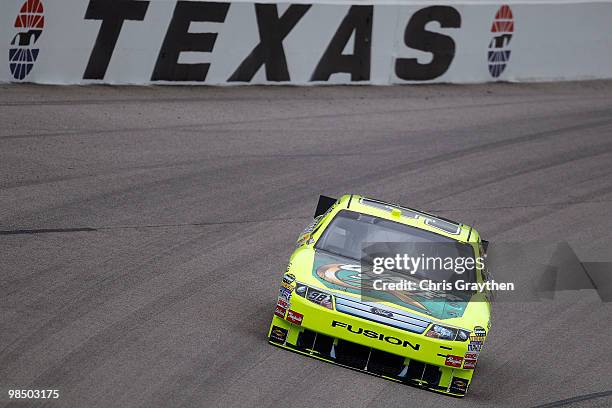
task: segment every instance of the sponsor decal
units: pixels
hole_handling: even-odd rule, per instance
[[[464,361],[463,368],[466,369],[475,369],[475,368],[477,361],[476,359],[465,359]]]
[[[483,337],[483,339],[486,335],[486,331],[483,327],[479,326],[475,326],[474,329],[474,335],[479,337]]]
[[[285,301],[289,302],[291,298],[291,290],[281,287],[279,291],[279,298],[282,299],[287,300]]]
[[[301,234],[296,243],[296,247],[299,247],[305,244],[310,238],[310,233],[305,233],[307,234]]]
[[[465,359],[477,359],[479,354],[480,353],[474,352],[466,352],[464,356]]]
[[[475,334],[471,334],[470,337],[470,341],[476,343],[484,343],[485,337],[483,336],[476,336]]]
[[[480,352],[484,343],[486,336],[486,331],[483,327],[479,326],[475,326],[473,331],[470,335],[470,342],[468,345],[468,352],[478,353]]]
[[[482,347],[482,343],[471,343],[469,344],[468,345],[468,351],[471,352],[475,352],[479,353],[481,351]]]
[[[391,318],[394,316],[392,312],[382,309],[376,307],[372,307],[370,310],[372,313],[377,315],[389,318]]]
[[[277,306],[285,308],[289,308],[290,307],[290,303],[281,298],[278,298],[277,301]]]
[[[294,288],[295,287],[287,283],[283,280],[281,283],[281,287],[286,289],[290,291],[290,292],[293,291]]]
[[[507,5],[502,5],[497,11],[490,30],[493,35],[488,48],[488,66],[491,77],[498,78],[505,69],[509,61],[511,52],[510,48],[510,44],[514,31],[514,20],[511,8]]]
[[[300,325],[302,324],[303,316],[303,314],[296,312],[290,309],[287,313],[286,320],[293,324]]]
[[[402,340],[396,337],[388,336],[383,333],[379,333],[375,331],[371,330],[365,330],[360,327],[353,327],[352,325],[334,320],[333,320],[330,327],[337,327],[344,328],[348,331],[355,334],[362,335],[371,339],[375,339],[389,343],[398,346],[404,347],[409,347],[415,350],[420,350],[420,344],[413,344],[407,340]]]
[[[453,377],[450,386],[449,391],[453,393],[460,394],[465,394],[467,390],[468,382],[468,380],[456,377]]]
[[[315,228],[321,219],[321,215],[320,217],[315,218],[313,222],[308,225],[302,232],[299,236],[297,241],[296,244],[298,247],[302,245],[310,239]]]
[[[281,306],[277,305],[274,313],[275,315],[281,318],[284,318],[286,313],[287,309]]]
[[[39,49],[36,45],[42,34],[45,22],[43,5],[41,1],[37,0],[28,0],[23,3],[14,23],[15,34],[10,43],[9,52],[9,68],[12,76],[17,80],[23,80],[31,71],[39,55]]]
[[[471,342],[482,343],[484,343],[485,337],[483,336],[479,336],[472,334],[469,337]]]
[[[485,337],[483,337],[471,335],[470,338],[470,343],[478,344],[482,345],[484,343]]]
[[[445,365],[457,368],[461,367],[463,361],[463,357],[451,355],[447,355],[445,362]]]
[[[271,332],[270,336],[270,340],[276,343],[281,343],[279,344],[285,343],[287,337],[288,331],[288,330],[277,326],[273,326]]]
[[[295,275],[290,273],[286,273],[283,277],[283,279],[282,281],[288,285],[292,285],[295,281]]]

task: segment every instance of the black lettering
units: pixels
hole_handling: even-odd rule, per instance
[[[85,19],[90,20],[102,20],[100,28],[83,77],[85,79],[103,79],[107,70],[110,61],[123,25],[125,20],[138,21],[143,21],[150,1],[116,0],[90,0],[85,15]]]
[[[311,81],[328,81],[331,75],[335,73],[350,73],[352,81],[370,80],[371,42],[373,14],[373,6],[351,6],[349,10],[327,48],[317,66],[311,78]],[[353,33],[355,31],[354,41],[353,54],[346,55],[342,53]]]
[[[420,344],[416,344],[416,345],[411,344],[408,340],[404,340],[404,341],[402,346],[404,347],[409,346],[415,350],[415,351],[420,349]]]
[[[407,340],[403,341],[400,339],[390,336],[386,336],[383,334],[378,334],[377,332],[370,330],[365,330],[360,327],[354,329],[352,325],[348,325],[344,323],[333,320],[331,324],[332,327],[345,327],[349,331],[356,334],[362,334],[366,337],[376,339],[387,342],[394,345],[402,345],[403,348],[409,346],[415,350],[420,350],[420,344],[413,345]]]
[[[255,8],[260,39],[259,43],[243,61],[229,79],[230,82],[250,82],[261,66],[265,65],[266,78],[270,81],[289,81],[290,77],[282,41],[305,14],[310,9],[311,5],[290,5],[283,15],[279,18],[276,4],[255,4]]]
[[[461,24],[461,16],[455,8],[448,6],[431,6],[420,10],[415,13],[407,24],[404,35],[404,43],[411,48],[432,53],[433,55],[431,62],[421,65],[416,58],[397,58],[395,65],[395,72],[398,77],[405,80],[429,80],[439,77],[447,71],[455,55],[455,41],[449,36],[425,30],[426,23],[437,20],[442,28],[459,28]]]
[[[387,336],[389,337],[385,337],[385,341],[387,341],[389,343],[396,345],[402,344],[402,341],[400,339],[393,337]]]
[[[363,330],[362,328],[358,328],[358,331],[353,331],[353,329],[352,325],[348,325],[347,330],[353,333],[360,334],[364,331]]]
[[[159,54],[151,80],[156,81],[160,80],[175,81],[205,81],[210,65],[209,63],[200,63],[188,64],[178,63],[180,53],[184,51],[205,52],[212,52],[218,33],[188,33],[190,22],[224,22],[229,8],[229,3],[189,1],[178,1]]]
[[[365,330],[364,333],[365,336],[371,338],[376,338],[378,337],[378,333],[375,332],[370,330]]]

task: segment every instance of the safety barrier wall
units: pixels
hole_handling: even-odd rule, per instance
[[[203,84],[226,85],[257,84],[391,84],[433,82],[469,83],[495,81],[537,81],[612,78],[612,2],[522,2],[518,3],[452,2],[329,2],[305,3],[111,0],[1,0],[0,5],[0,82],[31,82],[55,84],[107,83],[112,84]]]

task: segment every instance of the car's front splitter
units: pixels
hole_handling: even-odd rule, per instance
[[[390,353],[311,331],[290,323],[275,316],[272,323],[268,334],[270,344],[301,354],[368,374],[420,388],[455,397],[463,397],[467,391],[471,378],[471,372],[468,378],[458,377],[466,370],[456,370],[450,367],[443,367],[432,365],[398,356]]]

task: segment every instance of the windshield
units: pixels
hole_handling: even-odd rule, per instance
[[[414,258],[421,258],[423,261],[420,267],[407,274],[414,279],[426,279],[439,282],[445,281],[453,282],[459,279],[469,282],[475,282],[475,268],[465,265],[460,273],[456,273],[455,266],[464,263],[466,259],[475,257],[471,246],[435,233],[377,217],[342,209],[333,219],[316,244],[315,248],[329,253],[356,260],[363,260],[370,259],[374,253],[390,256],[396,252],[397,248],[401,248],[402,253]],[[370,251],[367,256],[362,250],[367,247]],[[448,268],[448,262],[453,263],[453,268]],[[395,245],[385,243],[400,243]]]

